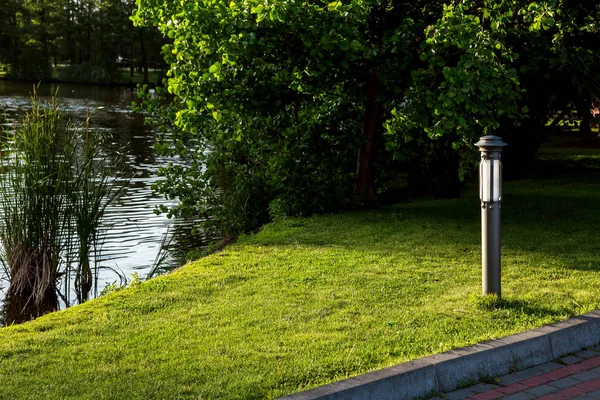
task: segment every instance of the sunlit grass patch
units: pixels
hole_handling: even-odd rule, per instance
[[[416,358],[534,328],[600,307],[600,245],[599,174],[597,168],[581,168],[579,175],[569,168],[567,175],[546,174],[506,183],[503,207],[503,299],[481,298],[479,201],[473,184],[468,188],[464,200],[422,200],[369,211],[284,220],[264,227],[259,234],[242,237],[236,245],[186,266],[170,274],[30,323],[0,330],[0,375],[4,384],[2,397],[24,398],[272,398]]]

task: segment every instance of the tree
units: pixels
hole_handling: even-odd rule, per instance
[[[181,198],[183,204],[173,212],[217,212],[225,206],[239,210],[251,203],[258,220],[266,221],[265,212],[268,208],[272,215],[306,213],[339,209],[353,196],[362,204],[372,204],[391,172],[408,171],[413,182],[431,181],[440,196],[456,195],[457,182],[472,172],[476,159],[473,144],[478,136],[495,132],[507,132],[534,116],[533,125],[542,126],[557,108],[548,98],[531,108],[529,103],[539,101],[538,92],[527,93],[526,72],[537,65],[545,87],[552,87],[560,68],[542,63],[545,57],[570,58],[568,42],[584,32],[598,34],[598,4],[555,0],[535,1],[419,1],[411,2],[368,0],[333,1],[211,1],[137,0],[136,23],[157,26],[174,43],[165,47],[165,57],[170,66],[166,89],[174,97],[172,119],[177,129],[170,150],[192,160],[188,167],[176,166],[164,172],[168,179],[161,186],[163,193]],[[598,63],[584,45],[578,45],[579,57],[585,56],[581,68],[590,68]],[[577,93],[571,98],[580,100],[589,94]],[[528,55],[524,47],[533,49]]]
[[[22,1],[4,0],[0,13],[3,23],[0,29],[0,63],[10,65],[10,77],[40,81],[52,79],[52,65],[67,64],[59,80],[104,83],[120,82],[119,60],[126,60],[133,66],[138,66],[147,83],[150,68],[163,68],[164,62],[160,54],[160,49],[164,41],[157,29],[134,27],[130,18],[136,3],[132,0],[26,0]]]
[[[546,125],[555,115],[575,110],[589,118],[592,100],[600,93],[599,78],[592,71],[599,66],[600,59],[594,39],[598,34],[600,25],[600,4],[592,1],[516,1],[500,2],[465,1],[454,7],[447,7],[441,20],[429,30],[427,40],[423,43],[421,56],[429,64],[415,72],[413,85],[406,97],[411,106],[392,117],[391,138],[398,145],[423,131],[429,135],[424,140],[434,137],[450,137],[455,131],[458,135],[451,145],[461,152],[466,173],[474,162],[466,162],[472,152],[466,151],[480,134],[491,132],[501,135],[509,145],[504,155],[509,176],[524,171],[523,164],[529,163],[547,132]]]
[[[3,23],[0,27],[0,63],[5,64],[9,64],[14,60],[15,60],[19,51],[19,42],[20,28],[18,24],[18,14],[22,12],[22,6],[21,2],[14,0],[6,0],[0,10],[0,19]]]

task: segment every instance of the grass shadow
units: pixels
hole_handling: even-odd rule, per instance
[[[510,298],[501,298],[491,295],[474,297],[474,303],[477,308],[484,311],[492,311],[507,310],[521,314],[533,316],[549,316],[558,317],[573,314],[572,308],[567,306],[559,307],[548,307],[533,301],[526,301],[522,299]]]

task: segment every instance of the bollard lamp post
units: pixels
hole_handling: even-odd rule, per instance
[[[481,153],[481,159],[479,172],[482,227],[482,294],[495,294],[501,298],[501,276],[500,272],[501,266],[500,243],[500,214],[502,191],[502,173],[501,152],[506,145],[499,136],[484,136],[475,144]]]

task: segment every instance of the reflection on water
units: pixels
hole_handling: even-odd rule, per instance
[[[82,123],[90,112],[90,129],[111,134],[114,142],[105,151],[110,153],[119,150],[125,153],[122,176],[131,178],[123,194],[106,212],[110,224],[102,254],[102,266],[108,268],[100,272],[98,290],[119,279],[117,274],[109,269],[120,270],[124,276],[129,277],[136,271],[142,278],[146,276],[156,258],[167,230],[177,233],[170,247],[172,251],[165,261],[167,265],[176,266],[183,262],[183,255],[189,244],[177,238],[189,237],[192,222],[154,214],[155,205],[172,203],[153,193],[150,186],[158,179],[157,172],[159,167],[179,160],[156,156],[153,148],[156,132],[143,124],[144,116],[132,112],[130,108],[132,101],[136,100],[136,90],[130,88],[61,84],[58,93],[59,105],[74,122]],[[21,118],[30,107],[31,83],[0,81],[0,116],[0,123],[6,125]],[[57,91],[57,86],[52,83],[38,87],[38,95],[45,100]],[[6,286],[6,282],[0,282],[0,287]]]

